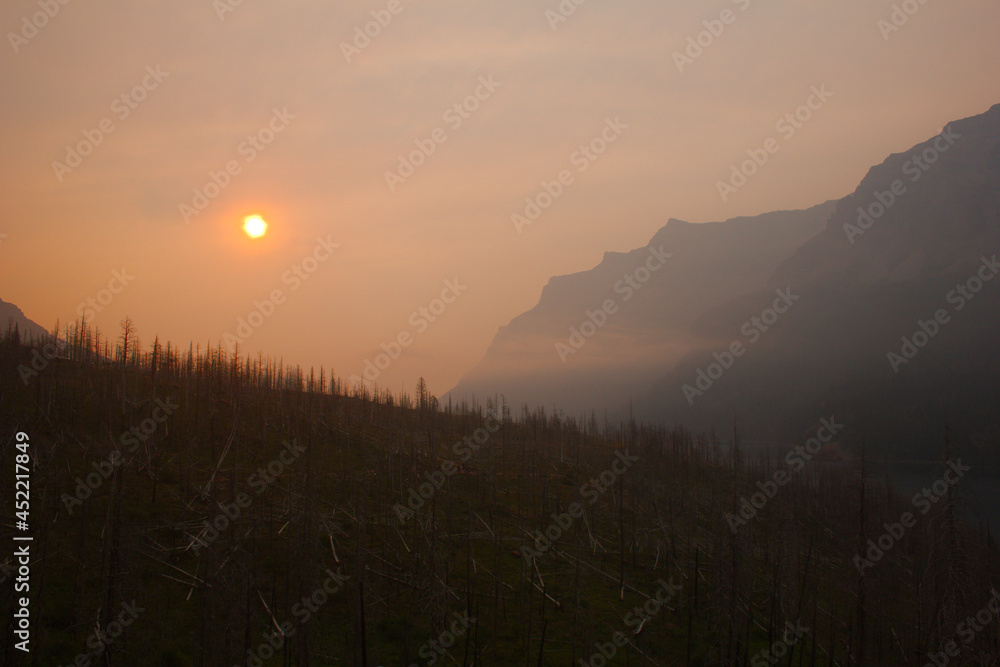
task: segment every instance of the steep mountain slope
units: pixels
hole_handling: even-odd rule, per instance
[[[825,230],[800,248],[774,272],[766,289],[724,306],[703,317],[694,328],[701,336],[740,339],[740,323],[765,309],[779,288],[790,288],[800,299],[703,394],[685,393],[684,386],[695,386],[699,368],[706,372],[714,358],[705,354],[691,355],[673,370],[640,403],[642,416],[699,425],[739,421],[749,432],[765,437],[791,436],[822,409],[856,417],[859,426],[902,455],[927,453],[940,446],[946,420],[959,441],[983,450],[996,436],[1000,356],[995,345],[1000,328],[1000,280],[995,279],[1000,241],[1000,104],[983,115],[952,123],[939,135],[874,167],[852,195],[840,201]]]
[[[580,331],[605,298],[615,298],[614,283],[643,262],[649,249],[609,255],[592,271],[551,280],[537,306],[501,329],[483,361],[452,391],[457,398],[503,393],[510,402],[551,405],[579,414],[607,407],[616,418],[631,409],[637,417],[729,432],[735,422],[745,436],[771,440],[794,439],[823,413],[832,411],[852,420],[883,449],[903,456],[926,455],[939,449],[947,422],[954,442],[986,453],[1000,433],[1000,355],[995,344],[1000,330],[1000,286],[995,258],[1000,252],[1000,108],[999,104],[982,115],[951,123],[938,135],[872,168],[851,196],[810,209],[694,226],[672,220],[649,244],[674,255],[606,324],[576,336],[581,349],[571,352],[570,326]]]
[[[834,209],[833,201],[804,211],[779,212],[709,224],[694,224],[672,219],[654,235],[648,246],[625,253],[606,253],[601,263],[589,271],[552,278],[543,291],[538,305],[500,329],[485,357],[450,394],[457,399],[503,394],[510,403],[557,404],[560,409],[581,412],[623,405],[630,396],[641,396],[662,373],[704,342],[691,336],[693,323],[709,310],[764,286],[769,275],[798,247],[821,230]]]
[[[0,332],[6,332],[9,326],[12,328],[16,326],[21,336],[22,340],[38,340],[47,337],[48,333],[45,328],[32,321],[26,317],[19,307],[11,303],[5,302],[0,298]]]

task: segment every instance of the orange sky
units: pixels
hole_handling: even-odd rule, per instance
[[[643,246],[670,216],[698,222],[817,204],[852,192],[870,166],[931,136],[948,121],[981,113],[1000,100],[1000,8],[994,0],[929,0],[890,33],[877,22],[892,19],[893,2],[731,0],[681,3],[591,0],[557,21],[559,1],[486,3],[420,0],[331,3],[315,1],[153,0],[137,3],[8,0],[0,8],[6,42],[0,49],[4,123],[0,123],[0,296],[46,327],[72,318],[124,269],[127,285],[94,315],[94,324],[112,331],[126,312],[136,321],[141,340],[219,341],[259,309],[242,349],[359,376],[382,349],[399,352],[377,382],[410,391],[421,374],[439,396],[481,357],[497,328],[534,305],[549,276],[590,269],[606,252]],[[781,146],[743,187],[723,201],[716,184],[771,137]],[[776,129],[777,121],[807,102],[813,85],[833,94],[790,134]],[[543,181],[557,197],[531,224],[514,225],[512,214],[526,215],[526,196],[545,202]],[[244,216],[259,212],[271,225],[265,238],[251,241],[241,231]],[[702,53],[679,67],[676,54],[709,28]],[[210,202],[196,199],[213,176],[222,186]],[[419,149],[412,174],[399,161]],[[375,20],[368,43],[356,35]],[[89,153],[76,163],[67,146]]]

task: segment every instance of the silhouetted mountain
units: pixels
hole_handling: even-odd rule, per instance
[[[1000,332],[1000,280],[993,280],[1000,241],[1000,111],[999,104],[985,114],[951,123],[937,136],[872,168],[852,196],[811,210],[703,225],[668,224],[653,240],[674,253],[669,266],[632,307],[615,318],[566,364],[548,362],[539,372],[522,371],[526,357],[510,354],[514,350],[553,348],[554,339],[566,336],[567,318],[583,319],[581,305],[601,302],[600,287],[624,265],[573,276],[552,281],[539,306],[502,329],[483,362],[459,384],[454,393],[485,395],[494,386],[510,400],[557,405],[573,413],[608,406],[621,415],[631,397],[635,416],[730,432],[735,422],[746,437],[783,440],[796,437],[823,415],[836,414],[902,457],[940,452],[946,421],[956,444],[981,449],[1000,434],[997,339]],[[546,299],[561,299],[560,308],[546,304]],[[579,364],[596,355],[601,363]],[[602,372],[583,371],[598,364]],[[759,236],[748,231],[756,222]]]
[[[655,380],[704,342],[692,334],[698,318],[719,306],[761,288],[780,263],[809,238],[820,232],[833,211],[833,201],[804,211],[786,211],[707,224],[694,224],[672,219],[654,235],[648,246],[625,253],[606,253],[600,264],[590,271],[552,278],[544,289],[538,305],[500,329],[484,359],[450,393],[457,398],[503,394],[511,404],[552,404],[571,412],[588,412],[592,409],[617,408],[633,396],[643,396]],[[656,268],[661,254],[670,254],[660,268]],[[611,299],[613,307],[604,308]]]
[[[941,134],[872,168],[853,195],[840,201],[825,230],[800,248],[776,270],[765,289],[708,314],[696,327],[706,337],[738,336],[741,322],[763,311],[779,288],[791,288],[800,299],[710,389],[689,404],[682,392],[684,384],[693,385],[698,368],[707,369],[712,353],[693,354],[671,371],[641,403],[639,415],[703,425],[738,420],[747,433],[767,437],[790,437],[826,410],[851,419],[882,446],[902,456],[929,455],[940,450],[946,421],[958,443],[980,450],[998,435],[1000,359],[996,343],[1000,329],[1000,280],[994,280],[1000,236],[1000,104],[983,115],[951,123]]]
[[[23,341],[38,340],[48,337],[48,333],[45,328],[29,319],[25,316],[21,309],[12,303],[5,302],[0,298],[0,326],[3,332],[7,331],[8,327],[13,328],[15,324]]]

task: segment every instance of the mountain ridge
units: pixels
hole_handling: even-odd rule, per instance
[[[748,274],[761,285],[771,269],[794,247],[820,231],[832,212],[832,201],[801,211],[780,211],[757,216],[745,216],[718,223],[691,223],[673,218],[652,235],[647,245],[624,252],[606,252],[599,263],[588,270],[552,277],[543,288],[537,304],[499,328],[484,357],[515,357],[520,363],[538,369],[541,377],[557,368],[601,382],[610,382],[608,390],[591,395],[586,399],[608,405],[617,382],[592,367],[601,363],[605,352],[596,336],[574,355],[587,361],[562,364],[552,347],[557,339],[567,339],[570,329],[580,323],[610,297],[622,308],[608,318],[608,324],[601,329],[601,337],[613,339],[623,329],[639,327],[648,332],[650,322],[643,323],[642,307],[650,308],[662,301],[652,318],[654,326],[675,329],[693,322],[698,313],[717,303],[722,303],[751,289],[746,278]],[[475,383],[475,374],[486,369],[480,367],[469,372],[449,394],[460,399],[472,394],[504,393],[511,402],[531,401],[550,392],[547,388],[524,397],[515,387]],[[641,289],[631,290],[620,282],[641,265],[645,255],[660,248],[672,256]],[[698,282],[706,285],[705,292],[696,299],[682,288],[664,292],[664,280],[675,283]],[[754,262],[740,256],[748,244],[757,248],[759,257]],[[711,265],[712,256],[720,256],[728,268]],[[492,373],[507,375],[505,368],[493,368]],[[572,379],[568,383],[577,386],[580,380]],[[647,340],[654,348],[661,345]]]
[[[971,416],[973,401],[1000,372],[990,347],[989,332],[1000,331],[1000,290],[985,290],[972,305],[978,314],[964,319],[957,313],[915,363],[895,374],[885,359],[907,334],[944,304],[950,290],[1000,247],[1000,110],[999,103],[985,113],[948,123],[938,134],[871,167],[851,194],[802,211],[781,211],[708,223],[689,223],[672,218],[652,236],[648,247],[661,245],[674,255],[657,278],[635,301],[638,306],[617,313],[562,364],[544,346],[567,338],[568,327],[585,322],[584,310],[602,302],[613,267],[621,269],[647,249],[609,254],[593,269],[550,279],[536,305],[501,327],[482,360],[448,393],[457,399],[502,393],[509,402],[556,406],[570,413],[585,414],[604,407],[617,416],[632,414],[649,421],[681,423],[693,429],[730,428],[735,420],[757,438],[790,438],[826,406],[836,405],[844,412],[859,415],[859,426],[885,436],[890,448],[930,446],[948,420],[963,438],[982,443],[997,430],[995,420]],[[790,289],[802,297],[692,406],[681,390],[732,343],[741,341],[741,325],[766,309],[778,289]],[[938,407],[917,413],[910,424],[897,415],[914,413],[907,402]],[[779,243],[778,229],[787,234],[766,258],[758,255],[762,243]]]
[[[41,340],[46,338],[50,335],[46,329],[28,318],[21,309],[16,304],[0,299],[0,326],[3,326],[4,333],[8,327],[17,326],[21,338],[24,342]]]

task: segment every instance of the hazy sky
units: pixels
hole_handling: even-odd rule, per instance
[[[241,347],[350,377],[401,333],[410,343],[377,380],[395,390],[425,375],[434,394],[443,394],[482,356],[498,327],[534,305],[549,277],[592,268],[606,252],[641,247],[671,217],[701,222],[815,204],[851,193],[870,166],[937,133],[947,121],[981,113],[1000,100],[1000,7],[995,0],[910,0],[895,11],[899,30],[890,31],[894,2],[873,0],[667,2],[587,0],[566,18],[557,2],[412,0],[332,3],[308,0],[148,0],[126,3],[91,0],[5,0],[0,9],[6,44],[0,46],[3,89],[0,294],[45,327],[78,317],[78,305],[98,296],[124,268],[127,284],[92,320],[115,333],[124,314],[133,316],[142,341],[217,342],[277,289],[283,298]],[[716,184],[771,137],[780,147],[745,185],[724,201]],[[563,173],[562,192],[534,222],[517,229],[511,218]],[[803,124],[775,126],[823,87],[830,94]],[[267,236],[252,241],[241,232],[242,218],[254,212],[271,223]],[[419,143],[426,148],[412,176],[387,179]],[[420,314],[456,279],[459,288],[434,321]],[[676,55],[708,29],[700,38],[707,47],[679,67]],[[198,200],[213,174],[225,187],[208,187],[213,200]]]

